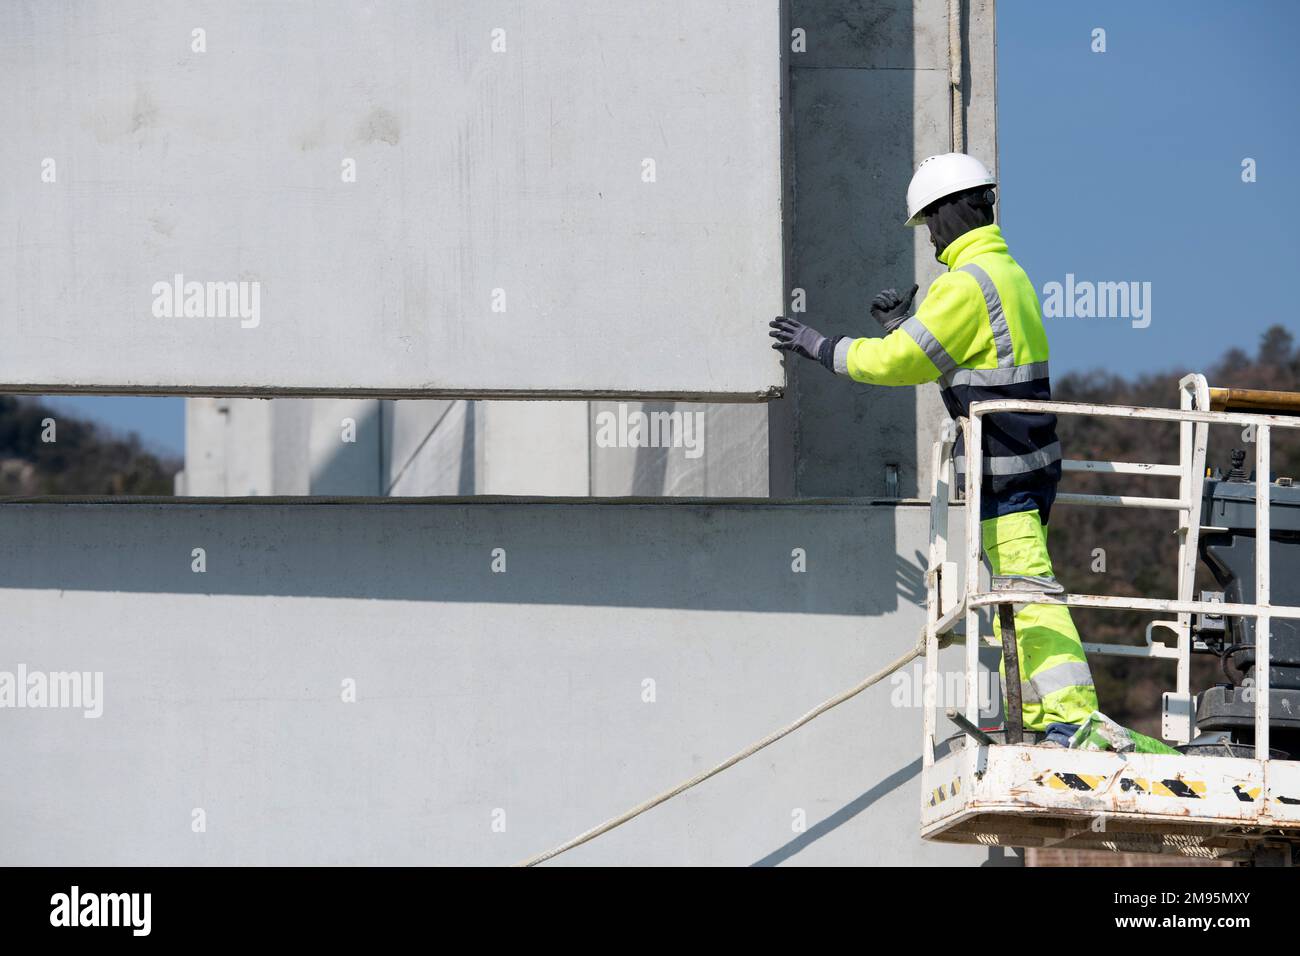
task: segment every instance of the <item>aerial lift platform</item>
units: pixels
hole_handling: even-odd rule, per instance
[[[1300,729],[1298,671],[1270,657],[1270,621],[1277,620],[1287,643],[1296,640],[1300,607],[1271,605],[1270,563],[1279,553],[1279,536],[1300,549],[1300,526],[1272,532],[1276,495],[1289,495],[1288,480],[1270,481],[1271,431],[1300,428],[1299,396],[1209,388],[1203,376],[1190,374],[1181,381],[1179,410],[1054,402],[998,401],[975,403],[962,423],[966,454],[964,574],[948,553],[948,512],[954,484],[954,427],[936,443],[933,454],[924,687],[929,694],[944,683],[939,648],[964,643],[965,709],[946,711],[957,735],[939,739],[939,711],[932,695],[924,708],[921,833],[928,840],[990,846],[1087,848],[1286,865],[1300,858],[1300,753],[1270,748],[1270,735],[1290,748]],[[1177,514],[1178,586],[1173,600],[1065,593],[1054,581],[1019,577],[995,578],[983,587],[980,529],[981,435],[985,415],[1016,411],[1095,416],[1176,424],[1181,432],[1179,464],[1066,460],[1064,471],[1178,478],[1177,498],[1060,493],[1057,504],[1169,510]],[[981,637],[981,622],[995,612],[1008,623],[1014,604],[1057,603],[1073,608],[1138,610],[1168,617],[1150,622],[1142,645],[1084,644],[1088,654],[1170,659],[1176,663],[1175,688],[1163,695],[1161,737],[1181,751],[1179,755],[1079,750],[1035,745],[1021,729],[1013,628],[1002,627],[1010,700],[1003,728],[981,730],[978,692],[979,650],[994,639]],[[1210,425],[1231,425],[1254,437],[1256,481],[1249,483],[1241,473],[1221,495],[1205,472]],[[1214,688],[1200,695],[1200,708],[1190,686],[1192,652],[1216,652],[1248,665],[1243,686]],[[1223,595],[1193,592],[1202,540],[1220,541],[1219,553],[1254,560],[1239,575],[1220,568],[1231,580]],[[1249,528],[1221,516],[1244,507],[1254,511]],[[1282,581],[1288,593],[1295,590],[1294,574]]]

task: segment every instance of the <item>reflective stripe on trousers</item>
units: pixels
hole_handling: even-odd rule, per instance
[[[1017,605],[1014,613],[1021,678],[1023,719],[1026,729],[1042,731],[1052,722],[1083,723],[1098,707],[1094,684],[1079,635],[1068,608],[1061,605]],[[1035,511],[1013,513],[981,522],[984,548],[994,575],[1054,576],[1046,543],[1046,530]],[[995,614],[993,627],[1000,640],[1001,629]]]
[[[1013,456],[984,456],[982,463],[982,475],[987,476],[1005,476],[1030,472],[1046,467],[1062,459],[1061,447],[1058,441],[1029,454]],[[967,471],[965,455],[955,456],[954,462],[957,472],[963,474]]]

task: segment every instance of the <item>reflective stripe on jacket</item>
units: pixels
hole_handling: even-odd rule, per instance
[[[935,279],[914,315],[884,338],[860,338],[842,344],[836,355],[836,370],[864,383],[887,385],[915,385],[938,380],[947,411],[955,418],[966,416],[972,402],[997,399],[1049,400],[1048,345],[1038,298],[1026,273],[1011,256],[997,224],[971,230],[952,242],[940,257],[949,270]],[[996,494],[1018,488],[1055,485],[1060,476],[1061,449],[1056,435],[1056,416],[1049,414],[1004,413],[983,418],[984,484]],[[955,451],[958,472],[965,472],[961,438]]]

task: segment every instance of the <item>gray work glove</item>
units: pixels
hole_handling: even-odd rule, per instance
[[[916,283],[905,296],[900,296],[894,288],[886,289],[879,293],[873,301],[870,310],[873,317],[887,332],[891,332],[904,322],[910,313],[913,301],[919,287]]]
[[[771,329],[770,336],[774,339],[773,348],[782,351],[792,351],[806,358],[816,361],[834,373],[834,354],[836,346],[844,336],[826,337],[814,329],[792,318],[782,316],[774,319],[769,323]]]
[[[792,351],[806,358],[816,361],[820,360],[822,351],[826,346],[828,339],[816,330],[790,317],[780,316],[768,323],[771,329],[770,336],[774,339],[773,348],[782,351]]]

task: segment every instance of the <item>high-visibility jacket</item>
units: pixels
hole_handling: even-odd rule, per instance
[[[841,339],[835,346],[834,370],[867,384],[916,385],[938,380],[947,411],[955,418],[967,415],[972,402],[996,399],[1049,400],[1048,345],[1037,295],[1026,273],[1009,254],[997,224],[973,229],[952,242],[940,256],[948,270],[933,282],[915,314],[884,338]],[[1003,413],[983,417],[982,541],[993,575],[1054,576],[1046,541],[1046,524],[1061,472],[1061,451],[1052,414]],[[1025,728],[1042,732],[1055,723],[1082,724],[1097,708],[1097,698],[1083,646],[1067,606],[1039,604],[1017,607],[1015,614]],[[965,471],[961,443],[955,451],[959,473]],[[1000,633],[1000,622],[994,617],[994,633]]]
[[[996,399],[1050,400],[1049,351],[1038,298],[1029,277],[1009,253],[999,227],[995,224],[973,229],[951,242],[939,258],[949,269],[932,283],[915,314],[884,338],[841,339],[834,352],[835,371],[867,384],[916,385],[938,380],[946,409],[955,418],[966,416],[972,402]],[[984,516],[1039,509],[1046,522],[1061,470],[1055,414],[1004,413],[983,418]],[[964,472],[964,444],[960,436],[955,452],[958,473]]]

